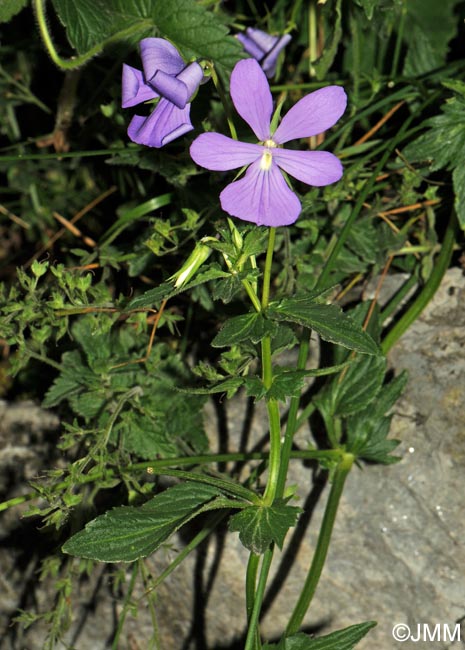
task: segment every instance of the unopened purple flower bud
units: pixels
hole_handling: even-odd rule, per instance
[[[286,45],[290,42],[292,38],[290,34],[286,34],[280,37],[271,35],[261,30],[248,27],[245,32],[237,35],[238,40],[241,42],[246,52],[253,58],[257,60],[268,78],[273,77],[276,71],[277,60],[280,53]]]

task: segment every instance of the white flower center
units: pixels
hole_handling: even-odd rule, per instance
[[[270,139],[263,142],[263,145],[267,148],[263,154],[260,163],[260,169],[264,171],[268,171],[272,164],[272,152],[268,149],[274,148],[278,145],[272,140]]]

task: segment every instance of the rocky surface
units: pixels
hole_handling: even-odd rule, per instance
[[[450,642],[443,626],[448,625],[451,632],[465,615],[465,518],[463,514],[465,487],[465,280],[460,269],[450,269],[437,295],[413,327],[401,339],[390,354],[390,363],[396,372],[407,368],[410,379],[406,392],[397,405],[391,435],[401,439],[401,462],[391,467],[369,466],[354,469],[349,477],[340,508],[328,560],[311,609],[305,621],[306,629],[323,633],[365,620],[378,620],[378,625],[358,647],[362,650],[418,649],[449,650],[464,647],[458,641]],[[241,649],[244,614],[243,580],[247,557],[236,536],[221,531],[182,565],[159,587],[156,600],[159,647],[165,650]],[[271,640],[279,635],[286,623],[312,555],[328,487],[315,469],[293,460],[290,481],[298,484],[307,526],[289,533],[284,551],[276,555],[270,589],[266,599],[263,631]],[[95,605],[86,609],[86,626],[68,638],[78,650],[104,650],[120,606],[109,590],[106,571],[98,586],[97,576],[81,589]],[[261,405],[251,411],[242,400],[234,400],[221,420],[221,448],[236,448],[244,430],[249,429],[250,447],[262,438],[267,425]],[[138,619],[128,620],[119,646],[120,650],[148,649],[152,626],[149,613],[143,601],[137,601]],[[442,625],[434,640],[396,642],[391,635],[394,624],[408,624],[415,638],[419,625],[428,624],[433,635],[436,623]],[[19,567],[5,565],[15,559],[1,548],[5,593],[9,595],[9,611],[14,606]],[[186,541],[180,537],[148,561],[148,567],[156,578]],[[12,644],[4,638],[2,649],[35,650],[42,647],[37,630]],[[211,409],[207,412],[212,437],[218,435],[218,413]],[[73,596],[78,624],[84,610],[79,605],[79,594]],[[36,585],[38,600],[44,604],[48,595]],[[299,434],[303,443],[310,433],[306,430]],[[460,635],[465,642],[465,628]]]

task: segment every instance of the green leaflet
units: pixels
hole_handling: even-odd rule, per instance
[[[319,304],[314,302],[310,296],[303,295],[285,299],[271,306],[268,312],[270,318],[282,321],[294,322],[314,330],[325,340],[362,353],[373,355],[379,354],[379,349],[374,340],[353,319],[342,312],[340,308],[334,305]]]
[[[277,328],[277,324],[264,318],[262,314],[255,312],[251,313],[234,317],[225,322],[221,330],[215,337],[211,343],[213,347],[223,347],[237,344],[243,341],[250,340],[255,344],[262,340],[265,335],[273,335]]]
[[[239,537],[243,545],[252,552],[258,554],[264,553],[273,541],[281,549],[287,532],[295,524],[298,516],[301,512],[300,508],[286,505],[283,501],[279,501],[271,506],[252,506],[244,509],[233,515],[229,521],[229,529],[233,532],[239,532]]]
[[[376,626],[376,622],[369,621],[362,623],[353,625],[324,636],[316,638],[311,637],[303,633],[299,633],[290,637],[284,639],[278,644],[265,644],[262,650],[352,650],[356,645],[372,628]]]
[[[202,511],[206,504],[222,494],[218,488],[201,483],[185,482],[169,488],[140,507],[123,506],[115,508],[89,522],[84,529],[71,537],[64,545],[62,549],[65,553],[104,562],[130,562],[151,554],[178,529]]]

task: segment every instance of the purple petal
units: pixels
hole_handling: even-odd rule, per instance
[[[207,169],[215,171],[224,171],[238,168],[251,163],[262,157],[264,150],[262,146],[257,144],[240,142],[218,133],[204,133],[195,139],[190,148],[190,155],[197,164]]]
[[[127,131],[129,138],[136,143],[158,148],[163,146],[193,129],[190,119],[190,103],[184,109],[180,109],[166,99],[161,99],[153,112],[149,117],[135,116],[132,118]]]
[[[186,67],[176,76],[170,75],[160,70],[149,80],[152,87],[161,95],[173,103],[179,108],[184,108],[198,88],[203,77],[203,72],[201,67],[198,63],[194,62]]]
[[[230,86],[230,93],[235,107],[240,116],[249,124],[259,140],[266,141],[270,136],[270,124],[273,107],[272,98],[267,79],[258,62],[253,59],[246,59],[238,62],[235,66],[231,75]]]
[[[287,34],[278,39],[273,47],[261,62],[262,69],[263,69],[268,79],[269,78],[273,77],[276,71],[277,60],[279,55],[281,51],[292,39],[291,35]]]
[[[123,64],[122,77],[122,107],[127,108],[158,97],[158,95],[149,85],[145,83],[142,72],[126,64]]]
[[[264,54],[263,50],[255,43],[253,39],[248,36],[246,32],[237,34],[237,38],[241,43],[246,53],[258,61],[260,61]]]
[[[249,38],[249,40],[255,43],[255,45],[259,47],[263,56],[273,49],[279,39],[279,37],[271,35],[263,31],[256,28],[250,28],[250,27],[246,29],[246,34]]]
[[[179,80],[174,76],[166,74],[162,71],[158,71],[150,81],[151,84],[161,96],[172,102],[179,108],[184,108],[188,101],[188,90],[186,84]]]
[[[250,222],[260,225],[277,227],[291,224],[295,222],[301,211],[300,201],[288,186],[278,167],[273,164],[266,170],[260,169],[260,160],[251,165],[243,178],[228,185],[220,194],[221,207],[231,215]]]
[[[335,124],[345,111],[347,100],[346,92],[340,86],[327,86],[309,94],[300,100],[287,112],[273,136],[273,140],[279,145],[294,139],[309,137],[323,132]]]
[[[140,41],[140,50],[145,78],[150,82],[155,73],[160,70],[167,74],[175,76],[181,72],[186,65],[174,45],[164,39],[158,38],[146,38]]]
[[[342,176],[343,172],[343,168],[341,163],[337,157],[331,153],[323,151],[297,151],[282,149],[273,149],[273,159],[276,164],[291,176],[309,185],[316,186],[324,186],[338,181]]]

